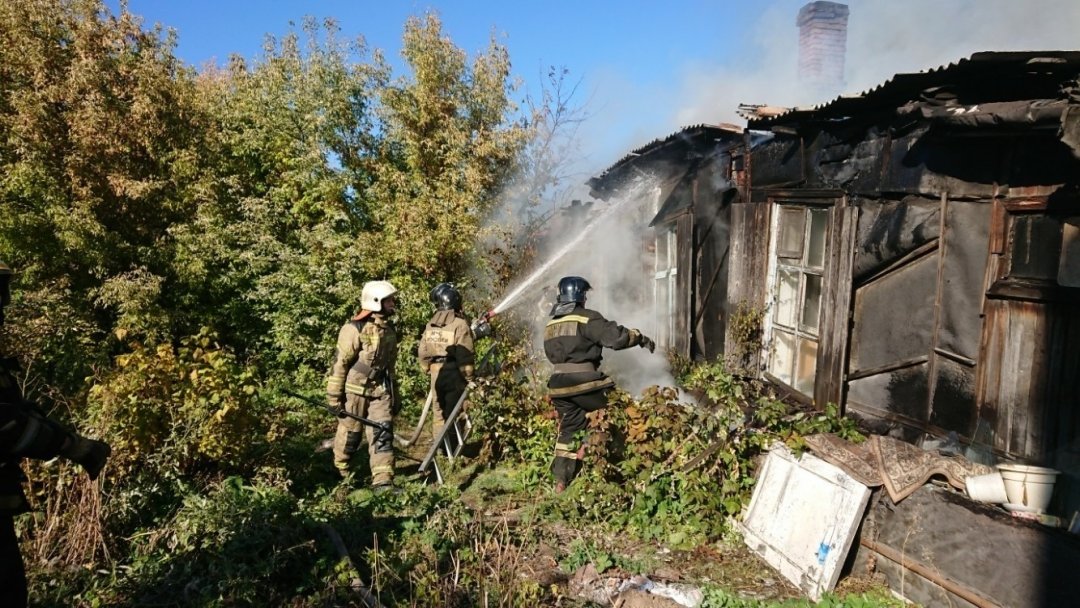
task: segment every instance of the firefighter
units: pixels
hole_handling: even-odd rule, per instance
[[[43,413],[38,407],[24,399],[15,378],[18,368],[13,359],[0,356],[0,606],[22,607],[27,605],[27,585],[24,567],[14,526],[14,516],[29,509],[22,487],[23,473],[20,464],[23,458],[46,460],[61,456],[82,466],[92,481],[97,478],[110,453],[110,448],[106,443],[86,438],[69,431]],[[13,270],[6,264],[0,261],[0,327],[3,323],[4,309],[10,301],[10,283]]]
[[[423,332],[418,349],[418,358],[423,371],[430,376],[430,390],[434,393],[433,404],[433,434],[437,439],[447,418],[472,380],[474,373],[474,337],[469,323],[462,312],[462,297],[451,283],[440,283],[429,294],[436,311]]]
[[[398,347],[397,333],[391,318],[395,310],[397,289],[388,281],[370,281],[362,287],[360,311],[340,328],[335,356],[327,382],[328,403],[332,408],[371,420],[382,427],[376,428],[340,414],[333,446],[334,465],[344,479],[350,477],[350,461],[366,432],[373,488],[379,489],[390,488],[394,476],[393,433],[392,424],[396,394],[394,370]]]
[[[614,381],[599,370],[603,348],[618,350],[638,346],[654,352],[656,343],[636,329],[628,329],[612,321],[607,320],[599,313],[585,307],[586,292],[592,288],[586,279],[576,276],[568,276],[559,280],[557,300],[544,331],[544,347],[547,358],[555,366],[548,383],[548,395],[559,415],[559,427],[552,470],[558,492],[565,490],[578,473],[584,453],[584,433],[587,427],[586,414],[607,406],[607,394],[614,386]]]

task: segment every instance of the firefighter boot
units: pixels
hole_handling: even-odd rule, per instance
[[[563,456],[556,456],[551,467],[552,472],[555,479],[555,491],[559,493],[563,492],[570,484],[576,475],[578,462],[576,459],[570,458]]]

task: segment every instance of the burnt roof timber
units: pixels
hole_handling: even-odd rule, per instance
[[[876,87],[855,95],[841,96],[827,103],[809,108],[797,108],[776,116],[749,120],[746,128],[754,130],[769,130],[775,126],[832,122],[846,120],[857,115],[863,120],[871,118],[873,112],[887,112],[918,97],[929,88],[944,86],[962,86],[979,96],[979,100],[969,99],[968,103],[1045,97],[1051,88],[1055,97],[1063,97],[1060,85],[1080,76],[1080,51],[1026,51],[1022,52],[980,52],[959,61],[918,73],[900,73]],[[1042,84],[1042,90],[1032,91],[1032,85]]]
[[[727,124],[716,125],[706,124],[699,124],[686,127],[663,138],[659,138],[633,150],[605,170],[601,174],[586,181],[593,196],[600,198],[618,188],[621,182],[625,179],[630,168],[641,162],[641,157],[651,157],[655,159],[664,153],[679,154],[682,148],[726,137],[734,141],[742,142],[743,132],[742,128]]]

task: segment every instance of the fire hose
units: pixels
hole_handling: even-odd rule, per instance
[[[411,437],[395,434],[395,441],[402,447],[408,447],[417,441],[427,420],[430,409],[435,400],[434,378],[429,390],[417,424]],[[470,327],[473,337],[477,339],[490,336],[494,333],[490,321],[496,314],[495,310],[488,310],[479,316]],[[492,352],[493,347],[480,359],[481,365]]]
[[[392,425],[376,421],[353,414],[342,408],[335,408],[328,404],[286,389],[281,392],[298,399],[306,403],[323,409],[338,417],[345,417],[350,418],[370,427],[387,432],[392,432]]]

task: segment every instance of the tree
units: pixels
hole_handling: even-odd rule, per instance
[[[163,294],[170,279],[173,244],[169,228],[191,216],[193,175],[200,149],[204,121],[193,105],[192,73],[172,56],[173,38],[159,30],[142,30],[138,18],[126,12],[111,17],[99,0],[30,0],[0,3],[0,255],[18,268],[22,307],[12,312],[34,320],[35,328],[19,346],[46,359],[65,358],[56,375],[78,382],[87,375],[88,366],[106,352],[105,336],[118,326],[160,339],[168,333],[169,320]],[[69,327],[81,327],[94,333],[92,340],[67,340]]]

